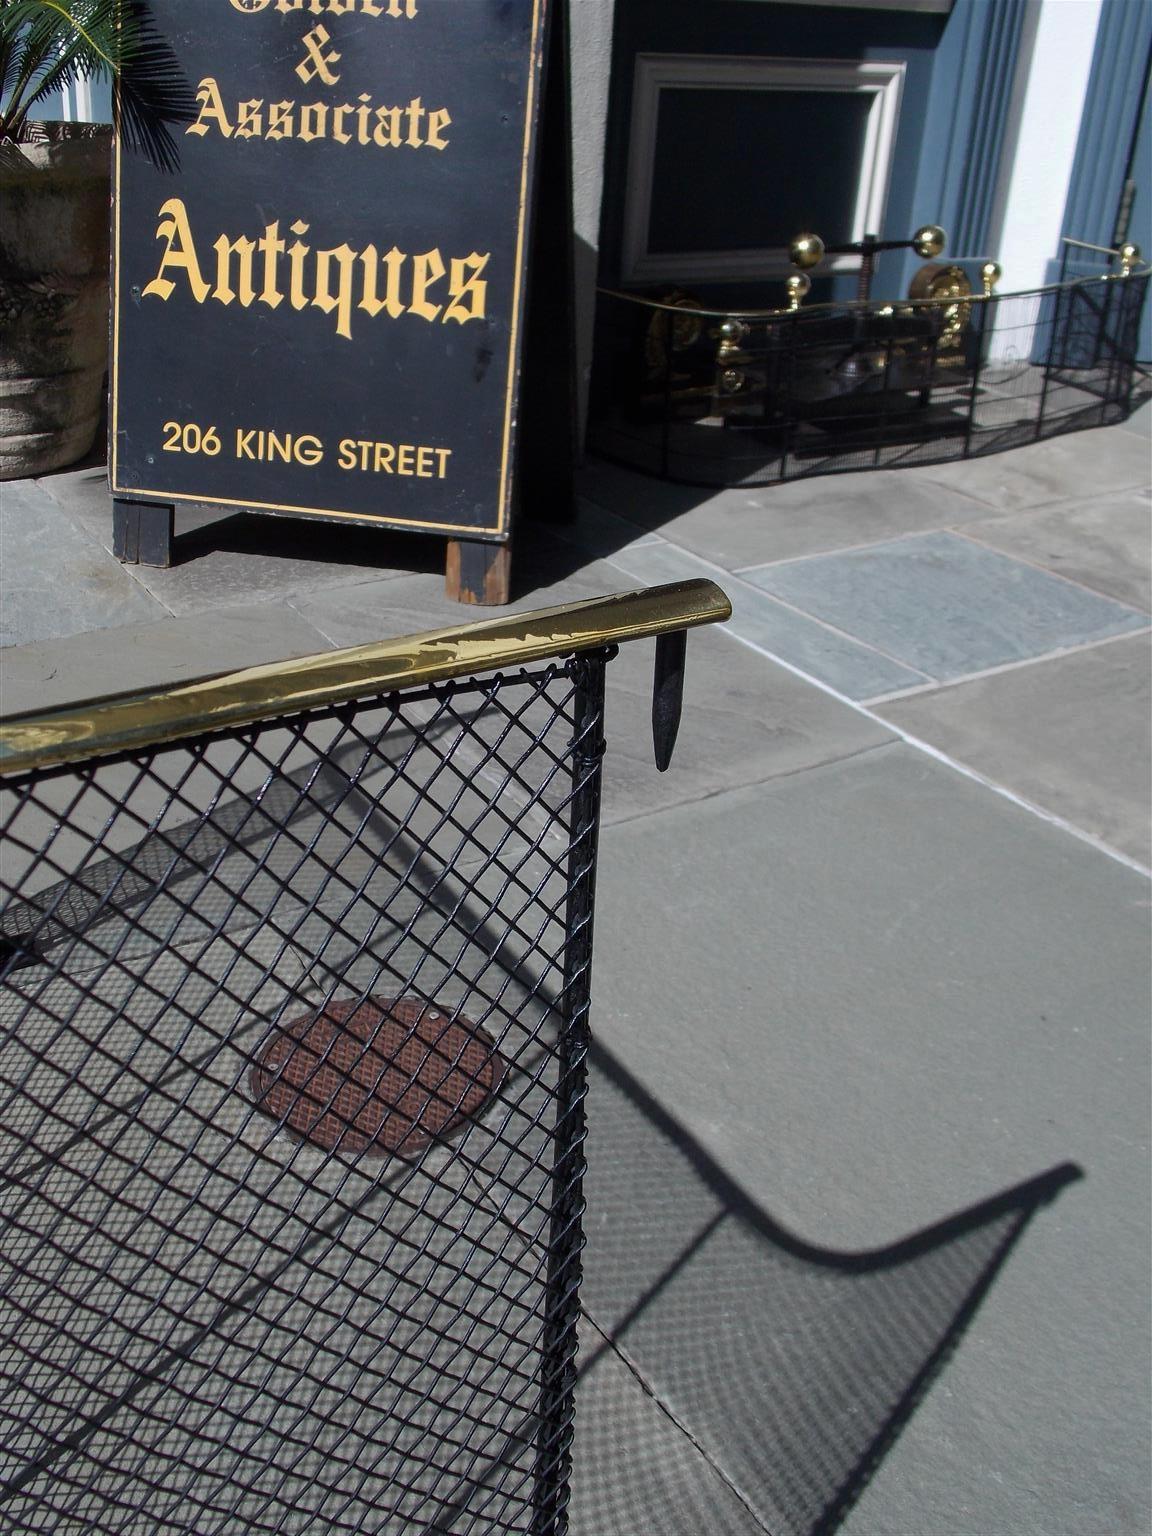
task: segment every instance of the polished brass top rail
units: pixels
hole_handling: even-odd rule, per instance
[[[687,307],[663,302],[644,295],[601,286],[596,291],[599,295],[635,304],[647,309],[666,312],[680,319],[729,319],[794,321],[798,318],[824,312],[858,311],[875,313],[883,309],[916,310],[946,307],[958,303],[954,295],[936,297],[883,299],[849,299],[806,303],[796,310],[788,307],[718,309]],[[1010,300],[1044,296],[1070,287],[1086,287],[1093,284],[1114,284],[1152,272],[1152,262],[1137,254],[1131,261],[1128,270],[1086,275],[1028,289],[970,293],[962,297],[963,304],[1003,303]],[[1067,239],[1066,244],[1121,257],[1122,252]]]
[[[1061,243],[1069,246],[1115,257],[1121,257],[1124,246],[1115,248],[1105,245],[1096,244],[1067,236],[1061,236]]]
[[[147,692],[113,695],[50,711],[12,716],[0,724],[0,775],[7,776],[87,758],[177,740],[408,687],[515,667],[624,641],[666,634],[730,618],[732,605],[712,581],[692,580],[438,630],[203,678]]]

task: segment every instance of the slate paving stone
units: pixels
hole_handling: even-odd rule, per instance
[[[570,1521],[571,1536],[641,1536],[642,1532],[667,1536],[763,1536],[764,1527],[698,1449],[586,1319],[582,1325]]]
[[[1029,507],[1147,485],[1149,478],[1148,445],[1139,432],[1107,426],[956,463],[927,467],[921,472],[935,484],[961,491],[1004,513]]]
[[[0,646],[26,645],[80,633],[107,625],[141,623],[165,616],[165,605],[154,599],[66,514],[59,504],[32,482],[11,480],[0,487],[0,542],[4,551],[0,571]]]
[[[725,1181],[687,1132],[640,1095],[634,1097],[600,1051],[591,1084],[589,1205],[592,1219],[583,1303],[655,1395],[753,1509],[761,1527],[777,1536],[811,1536],[828,1510],[856,1494],[871,1448],[898,1416],[901,1403],[1010,1237],[1019,1213],[1011,1207],[974,1220],[969,1230],[925,1240],[922,1251],[844,1256],[799,1244]],[[631,1438],[619,1434],[603,1453],[611,1467],[628,1468]]]
[[[889,654],[933,679],[947,679],[1147,627],[1147,616],[953,534],[936,533],[875,545],[865,549],[781,564],[746,573],[748,581]]]
[[[484,607],[461,604],[445,596],[443,572],[397,574],[380,581],[362,581],[351,587],[294,593],[289,597],[292,607],[337,646],[356,645],[424,630],[459,626],[504,615],[602,596],[640,585],[626,580],[616,567],[576,556],[572,544],[536,529],[518,553],[513,568],[514,602],[502,607]]]
[[[797,1237],[840,1261],[911,1235],[1069,1159],[1086,1174],[1034,1217],[946,1367],[843,1527],[854,1536],[1028,1532],[1029,1536],[1136,1535],[1146,1520],[1149,1365],[1148,989],[1147,882],[1102,854],[905,747],[889,748],[617,828],[605,842],[599,884],[594,1026],[600,1041],[778,1229],[772,1242],[735,1222],[687,1252],[703,1230],[688,1158],[645,1153],[639,1112],[631,1135],[613,1138],[594,1117],[590,1141],[588,1297],[616,1327],[683,1255],[650,1307],[670,1326],[620,1337],[658,1391],[675,1392],[687,1429],[702,1437],[721,1399],[733,1421],[725,1437],[753,1457],[758,1432],[773,1455],[772,1410],[790,1390],[768,1346],[774,1337],[792,1363],[838,1338],[845,1347],[828,1402],[854,1396],[855,1371],[876,1382],[887,1339],[922,1325],[911,1276],[896,1276],[851,1320],[812,1267],[808,1281],[790,1272],[780,1246]],[[954,1286],[949,1260],[924,1295]],[[631,1218],[635,1242],[617,1240]]]
[[[877,706],[882,716],[1038,805],[1062,817],[1147,866],[1152,864],[1152,770],[1148,749],[1148,723],[1152,715],[1152,642],[1147,635],[1131,637],[1007,672]]]
[[[652,642],[623,648],[608,672],[604,817],[607,823],[693,800],[742,784],[759,782],[873,749],[892,738],[888,730],[765,659],[727,634],[705,629],[689,634],[685,676],[684,708],[672,767],[664,774],[655,773],[650,721],[653,653]]]
[[[209,627],[196,614],[148,624],[132,624],[11,649],[5,658],[0,703],[5,714],[51,708],[112,693],[148,689],[169,683],[320,652],[327,648],[323,635],[287,605],[267,602],[217,610]]]
[[[725,627],[726,632],[824,682],[849,698],[860,699],[917,686],[928,680],[925,672],[917,671],[754,589],[738,577],[726,583],[721,582],[733,603],[733,617]],[[651,584],[703,577],[716,578],[720,573],[671,543],[660,543],[618,552],[611,562],[641,583]]]
[[[1152,611],[1152,491],[1144,488],[969,524],[964,531],[966,536],[1040,566],[1146,613]]]
[[[974,539],[1026,541],[1006,552],[980,549],[980,591],[959,582],[958,618],[986,623],[986,585],[1012,645],[1048,640],[1054,588],[1122,615],[1125,549],[1138,554],[1129,491],[1148,485],[1147,440],[1131,425],[972,463],[799,484],[771,492],[803,509],[765,556],[759,490],[717,497],[624,474],[591,517],[553,532],[525,527],[516,562],[518,608],[707,574],[735,593],[733,630],[690,637],[684,723],[673,771],[657,777],[649,761],[650,645],[626,648],[611,670],[593,1026],[648,1096],[620,1109],[599,1072],[592,1081],[587,1302],[604,1328],[623,1328],[617,1351],[594,1360],[595,1330],[585,1326],[573,1536],[792,1534],[852,1436],[926,1312],[973,1270],[949,1260],[917,1287],[855,1286],[820,1263],[796,1265],[796,1238],[840,1262],[908,1235],[1066,1158],[1086,1172],[1023,1235],[954,1354],[845,1522],[845,1536],[1145,1536],[1148,1402],[1147,885],[1133,871],[889,737],[889,731],[765,658],[775,650],[803,671],[875,697],[866,667],[887,666],[893,692],[927,680],[908,656],[888,657],[716,568],[736,559],[746,527],[759,570],[824,572],[820,540],[848,542],[857,487],[890,487],[893,508],[868,494],[862,514],[874,540],[944,540],[915,621],[897,609],[901,638],[939,627],[941,589]],[[884,705],[885,715],[1028,795],[1124,847],[1139,792],[1135,733],[1148,714],[1137,685],[1147,637],[1137,636]],[[100,672],[126,639],[124,676],[145,683],[152,634],[158,665],[213,671],[217,656],[348,643],[499,614],[450,604],[442,594],[442,546],[397,537],[391,565],[376,542],[344,567],[328,543],[344,531],[309,524],[304,553],[287,542],[304,526],[259,519],[277,567],[260,595],[187,588],[188,618],[124,623],[115,591],[88,615],[92,662]],[[56,512],[98,551],[110,528],[106,494],[85,470],[51,479]],[[67,643],[49,640],[15,655],[22,688],[59,688]],[[691,1143],[715,1161],[772,1228],[727,1211],[689,1155]],[[236,524],[219,539],[216,556],[260,562]],[[1095,596],[1034,568],[1058,570],[1068,561]],[[652,1102],[684,1132],[679,1142],[654,1127]],[[222,532],[190,510],[204,552]],[[933,495],[956,533],[939,533]]]
[[[985,503],[965,494],[962,487],[937,485],[916,469],[871,472],[801,480],[772,486],[721,491],[674,485],[596,461],[585,468],[580,481],[588,501],[607,508],[629,523],[647,528],[729,570],[836,549],[908,533],[960,525],[987,514]]]

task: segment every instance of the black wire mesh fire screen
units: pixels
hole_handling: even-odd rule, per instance
[[[390,692],[367,685],[361,652],[353,699],[188,735],[165,722],[166,741],[17,772],[0,786],[4,851],[2,1034],[0,1038],[0,1528],[6,1533],[212,1534],[564,1532],[581,1241],[583,1108],[605,666],[613,650],[601,644],[554,661]],[[652,634],[724,615],[723,596],[704,582],[664,590],[664,621],[630,630]],[[75,715],[16,722],[17,746],[87,734]],[[411,650],[467,671],[468,636],[500,628],[489,623]],[[597,638],[596,615],[567,635],[555,612],[542,632],[558,652]],[[126,716],[161,719],[163,699],[129,700]]]
[[[1140,316],[1148,285],[1149,267],[1104,271],[1106,252],[1066,240],[1062,282],[1033,292],[974,294],[964,299],[814,305],[792,311],[711,311],[696,306],[682,293],[667,305],[639,295],[600,291],[588,441],[595,451],[609,459],[669,480],[713,486],[762,485],[814,475],[942,462],[994,453],[1063,433],[1122,422],[1152,391],[1152,380],[1136,363]]]

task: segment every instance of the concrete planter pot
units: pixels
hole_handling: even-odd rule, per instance
[[[109,202],[112,129],[81,124],[48,123],[33,125],[36,143],[0,143],[0,480],[39,475],[75,462],[90,450],[99,429],[108,351],[109,287]]]

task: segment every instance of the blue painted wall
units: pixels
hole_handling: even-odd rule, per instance
[[[1116,233],[1115,222],[1125,178],[1130,175],[1137,185],[1127,237],[1139,244],[1145,256],[1152,256],[1152,112],[1149,105],[1152,52],[1152,5],[1146,0],[1104,0],[1063,223],[1063,234],[1095,243],[1110,246]],[[1146,361],[1152,359],[1152,308],[1146,305],[1142,323],[1139,356]],[[1049,269],[1052,278],[1058,269],[1060,252],[1055,252]]]
[[[635,54],[648,52],[901,61],[907,65],[885,226],[887,231],[906,236],[924,219],[914,216],[922,144],[935,56],[948,19],[938,14],[715,0],[704,6],[696,0],[617,0],[601,230],[601,283],[618,287]],[[782,279],[762,283],[693,284],[703,301],[733,307],[781,303]],[[772,174],[772,166],[753,144],[733,142],[731,152],[758,183]],[[795,159],[821,163],[819,123],[802,124],[792,150]],[[708,164],[684,166],[684,196],[690,199],[692,184],[708,178]],[[855,295],[855,277],[836,279],[835,297]],[[832,296],[832,285],[814,284],[813,299]],[[878,278],[878,293],[889,276],[882,268]]]
[[[690,0],[618,0],[608,130],[601,247],[603,283],[618,284],[634,60],[638,52],[698,53],[903,61],[906,75],[883,235],[905,238],[923,223],[941,223],[949,235],[948,253],[982,259],[991,255],[990,229],[1027,9],[1025,0],[956,0],[949,16],[866,8],[856,9],[718,0],[704,7]],[[760,284],[693,285],[707,302],[733,306],[777,303],[780,281]],[[879,262],[874,291],[877,295],[900,295],[920,261],[915,255],[894,253]],[[793,154],[820,164],[819,124],[811,123],[798,132]],[[733,143],[732,153],[744,159],[749,177],[770,177],[773,169],[750,146]],[[814,284],[813,299],[854,297],[854,277]],[[694,182],[708,177],[708,165],[685,165],[683,182],[687,198]]]

